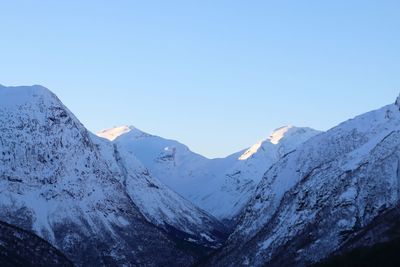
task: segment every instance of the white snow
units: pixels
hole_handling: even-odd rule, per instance
[[[0,86],[0,108],[15,109],[21,106],[31,103],[36,98],[45,98],[46,102],[50,102],[52,97],[55,97],[49,90],[39,85],[33,86],[9,87]]]
[[[232,219],[237,216],[250,198],[266,170],[281,157],[294,149],[300,144],[320,132],[307,128],[298,128],[291,126],[282,127],[273,132],[267,139],[260,142],[248,149],[234,154],[222,159],[208,159],[190,151],[188,147],[173,140],[169,140],[143,132],[133,127],[123,126],[102,131],[98,135],[113,140],[121,150],[125,150],[138,158],[141,163],[148,169],[153,176],[196,205],[210,213],[219,219]]]
[[[193,236],[199,238],[198,241],[203,237],[204,232],[211,236],[213,235],[212,231],[214,226],[218,226],[219,222],[203,211],[196,207],[191,203],[174,192],[156,179],[152,177],[149,172],[134,155],[132,152],[122,148],[119,143],[111,143],[99,138],[94,140],[101,150],[103,155],[110,155],[112,150],[118,153],[118,164],[115,164],[115,156],[107,157],[108,164],[116,173],[122,168],[126,176],[122,182],[125,186],[128,194],[140,210],[147,220],[161,227],[172,226]],[[217,243],[216,239],[205,239],[212,243]]]
[[[243,154],[239,157],[239,160],[246,160],[248,159],[256,153],[257,153],[262,146],[263,142],[262,140],[251,147]]]
[[[275,244],[284,243],[309,223],[320,223],[314,220],[315,215],[325,204],[333,201],[335,210],[330,216],[335,219],[334,214],[339,214],[332,228],[326,229],[320,229],[330,233],[335,238],[339,236],[340,231],[353,229],[357,219],[363,218],[364,223],[371,221],[374,215],[378,214],[381,210],[397,203],[398,189],[398,163],[396,159],[392,159],[394,151],[399,144],[394,141],[400,131],[400,113],[397,105],[389,105],[377,110],[366,113],[339,125],[326,132],[313,137],[299,146],[294,152],[279,160],[265,175],[248,205],[235,232],[230,236],[230,241],[242,244],[258,235],[257,240],[264,239],[255,250],[255,254],[261,250],[273,251],[270,247],[271,242]],[[263,236],[259,231],[271,221],[272,215],[281,222]],[[330,243],[326,238],[331,236],[327,235],[320,238],[320,242],[324,242],[325,248],[334,250],[340,239],[335,239]],[[376,161],[383,166],[376,170],[367,168]],[[286,206],[281,206],[285,195],[285,200],[294,199]],[[344,186],[343,191],[339,191],[338,195],[331,196],[340,186]],[[381,178],[377,173],[383,173]],[[322,188],[327,192],[321,192]]]
[[[110,129],[103,130],[97,133],[98,136],[109,140],[112,141],[124,134],[130,132],[135,128],[131,126],[120,126],[122,127],[118,127]]]
[[[224,231],[218,221],[172,191],[151,176],[133,155],[117,155],[117,148],[109,141],[90,134],[68,109],[63,105],[55,95],[42,86],[25,87],[0,87],[0,220],[11,223],[18,220],[24,229],[35,231],[38,235],[53,243],[62,242],[62,246],[71,247],[74,240],[74,228],[67,229],[73,231],[62,237],[54,235],[55,227],[62,225],[78,228],[80,236],[106,236],[113,239],[121,238],[119,233],[115,229],[115,224],[128,230],[142,229],[144,233],[134,233],[144,237],[156,233],[161,226],[169,225],[185,232],[199,242],[205,243],[201,234],[205,233],[214,240],[210,246],[218,246],[220,241],[214,234],[217,229]],[[133,128],[121,128],[112,133],[112,137],[127,131],[135,138],[143,138],[147,136]],[[125,250],[126,243],[116,242],[113,246],[120,255]],[[170,242],[160,230],[159,237],[154,242]],[[124,165],[122,157],[130,164]]]

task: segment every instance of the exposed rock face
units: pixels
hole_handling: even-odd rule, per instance
[[[269,266],[305,266],[319,261],[343,247],[351,236],[369,225],[386,210],[396,207],[400,196],[400,173],[399,169],[400,149],[400,113],[396,105],[389,105],[379,110],[367,113],[344,123],[327,132],[310,139],[295,151],[287,155],[271,168],[265,175],[242,217],[238,227],[224,248],[209,261],[215,266],[238,266],[242,265],[261,266],[265,264]],[[353,247],[364,245],[365,241]]]

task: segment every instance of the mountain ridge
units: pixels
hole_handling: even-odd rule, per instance
[[[209,261],[216,265],[237,264],[241,265],[262,266],[266,264],[270,266],[305,266],[319,262],[339,248],[349,235],[365,227],[387,209],[394,207],[399,202],[400,182],[398,175],[398,160],[400,149],[398,139],[400,132],[400,113],[397,105],[392,104],[382,108],[360,115],[306,141],[294,152],[283,158],[267,172],[242,216],[238,226],[227,242],[226,246]]]
[[[284,126],[273,131],[270,136],[249,148],[224,158],[211,160],[194,153],[186,146],[176,141],[145,133],[132,126],[124,126],[103,131],[96,136],[88,131],[54,94],[42,86],[22,87],[0,87],[0,235],[4,234],[1,221],[35,235],[28,235],[26,240],[34,240],[36,235],[48,242],[41,245],[45,252],[55,253],[54,247],[79,266],[94,265],[98,266],[121,265],[157,266],[202,264],[206,266],[308,266],[337,259],[348,259],[355,250],[379,252],[382,247],[396,247],[399,237],[397,216],[400,209],[400,97],[392,104],[357,116],[323,132],[304,127]],[[220,221],[231,226],[233,232],[225,242],[228,230]],[[13,237],[8,230],[6,238]]]
[[[263,174],[273,163],[300,144],[309,138],[321,132],[305,127],[284,126],[273,131],[269,137],[249,148],[235,153],[224,158],[214,159],[208,159],[191,151],[188,147],[174,140],[165,139],[158,136],[142,132],[138,134],[126,126],[122,126],[102,131],[97,135],[104,137],[108,137],[121,148],[136,156],[153,175],[173,190],[187,199],[197,206],[230,225],[249,199],[252,193]],[[114,138],[114,132],[119,131],[118,137]]]
[[[183,264],[194,263],[200,255],[188,247],[179,248],[180,237],[171,230],[155,225],[143,215],[143,206],[137,204],[138,191],[125,187],[123,180],[133,183],[146,184],[152,179],[139,170],[132,167],[128,178],[123,172],[115,157],[113,145],[104,144],[103,140],[91,134],[54,94],[41,87],[21,87],[9,88],[1,87],[0,92],[1,97],[0,104],[0,219],[6,222],[32,232],[45,239],[59,249],[77,265],[107,265],[112,264],[167,265],[174,261]],[[206,225],[200,225],[198,221],[185,225],[188,229],[181,227],[182,232],[190,230],[193,246],[200,246],[216,247],[221,243],[217,221],[202,212],[199,219],[207,221]],[[162,184],[155,188],[146,186],[142,189],[151,189],[176,204],[179,198],[173,199],[174,193],[163,194]],[[192,207],[190,213],[180,215],[186,218],[196,217],[197,209],[186,202],[182,207]],[[150,257],[154,250],[158,251],[158,255]],[[182,242],[189,238],[184,236]]]

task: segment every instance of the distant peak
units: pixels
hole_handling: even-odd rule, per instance
[[[272,144],[278,144],[282,138],[284,138],[286,133],[291,129],[293,129],[297,128],[291,125],[287,125],[274,130],[271,134],[268,139]]]
[[[301,142],[301,140],[307,139],[321,132],[310,128],[302,127],[296,127],[292,125],[288,125],[279,128],[273,131],[268,138],[257,143],[251,147],[243,154],[241,156],[238,160],[246,160],[256,154],[260,149],[264,148],[268,145],[279,145],[285,142],[290,142],[294,143]]]
[[[274,130],[269,137],[265,140],[260,141],[248,149],[244,154],[239,157],[239,160],[246,160],[259,151],[259,149],[263,146],[264,142],[268,142],[277,145],[280,141],[290,129],[294,128],[296,128],[291,125],[287,125]]]
[[[96,134],[100,137],[113,141],[120,136],[129,132],[136,128],[135,127],[126,125],[123,126],[115,127],[107,129],[102,130]]]
[[[132,137],[136,139],[144,137],[148,137],[152,135],[147,134],[133,126],[125,125],[121,126],[103,130],[97,133],[98,136],[107,139],[111,141],[113,141],[120,137],[124,135],[129,135],[129,137]]]

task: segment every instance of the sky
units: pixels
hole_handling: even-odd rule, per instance
[[[94,132],[119,125],[133,125],[146,132],[177,140],[187,145],[194,151],[209,157],[222,157],[245,148],[268,136],[272,130],[284,125],[306,126],[321,130],[326,130],[349,118],[394,102],[400,90],[400,1],[381,0],[377,1],[339,0],[331,1],[309,0],[258,1],[228,0],[179,1],[91,0],[0,0],[0,83],[7,86],[40,84],[52,90],[89,130]]]

